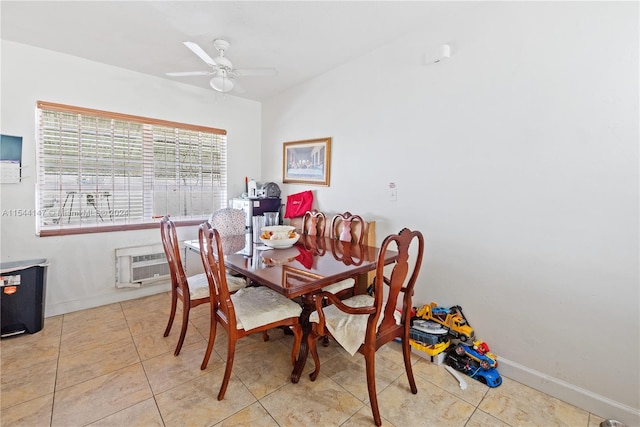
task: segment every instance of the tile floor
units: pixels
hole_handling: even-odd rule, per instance
[[[7,426],[366,426],[373,425],[361,354],[351,357],[334,342],[328,347],[319,346],[322,367],[321,374],[314,383],[307,376],[314,362],[308,361],[305,373],[297,385],[289,382],[291,337],[278,330],[271,331],[269,341],[264,343],[259,333],[238,342],[231,381],[224,400],[219,402],[216,398],[222,377],[226,352],[226,334],[219,329],[214,352],[206,370],[199,369],[208,336],[208,305],[193,309],[184,346],[179,357],[172,356],[180,324],[175,324],[169,337],[163,338],[170,302],[169,293],[154,296],[48,318],[42,332],[0,340],[1,362],[0,425]],[[460,390],[457,381],[443,368],[415,355],[413,367],[419,394],[410,394],[398,344],[391,343],[379,350],[376,365],[380,409],[384,426],[568,426],[597,427],[603,419],[506,378],[499,388],[489,388],[469,378],[467,390]]]

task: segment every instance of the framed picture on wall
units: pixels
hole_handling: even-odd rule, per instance
[[[283,143],[283,183],[296,183],[325,186],[329,186],[330,180],[331,138],[324,138],[287,142]]]

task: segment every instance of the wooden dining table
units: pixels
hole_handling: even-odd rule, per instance
[[[330,284],[349,278],[356,278],[356,293],[366,293],[368,272],[376,269],[378,260],[379,248],[341,241],[325,237],[301,235],[299,240],[290,248],[273,249],[260,242],[256,243],[252,241],[252,235],[248,234],[222,237],[222,242],[226,267],[246,277],[251,281],[269,288],[291,299],[301,297],[303,309],[300,319],[303,330],[303,337],[300,350],[291,377],[291,382],[298,383],[308,356],[307,337],[310,331],[309,315],[315,310],[315,300],[314,295]],[[387,250],[384,261],[385,265],[395,261],[397,252]],[[184,242],[187,248],[200,253],[199,242],[194,240]]]

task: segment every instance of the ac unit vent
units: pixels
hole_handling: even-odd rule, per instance
[[[169,267],[164,253],[159,253],[155,254],[134,256],[131,257],[131,277],[133,282],[143,281],[167,276],[170,274]]]
[[[146,284],[155,282],[168,280],[170,275],[169,267],[161,244],[116,249],[116,287],[139,287]]]

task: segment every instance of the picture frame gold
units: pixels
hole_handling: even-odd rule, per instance
[[[332,137],[321,138],[287,142],[283,143],[283,183],[293,183],[323,186],[330,186],[330,180],[331,146]]]

